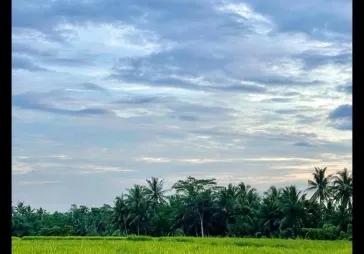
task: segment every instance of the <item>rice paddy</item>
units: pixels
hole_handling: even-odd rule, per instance
[[[206,238],[182,237],[165,237],[157,238],[138,236],[140,237],[130,236],[128,237],[34,237],[12,238],[12,253],[25,254],[45,253],[54,254],[62,253],[97,254],[128,253],[158,253],[162,254],[177,253],[210,253],[215,254],[226,253],[230,254],[241,253],[253,254],[268,253],[286,253],[299,254],[314,253],[327,254],[325,253],[341,254],[352,253],[352,242],[343,240],[339,241],[297,240],[271,239],[228,238]]]

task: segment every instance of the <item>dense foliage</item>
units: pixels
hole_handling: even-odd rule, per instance
[[[340,239],[351,239],[352,229],[352,175],[345,169],[339,172],[334,176],[325,176],[326,169],[315,168],[313,179],[308,181],[309,188],[302,193],[294,185],[279,189],[273,186],[261,196],[250,186],[243,183],[236,185],[218,186],[215,179],[197,179],[190,177],[184,180],[180,180],[173,185],[174,194],[167,196],[166,191],[163,187],[164,181],[153,177],[146,181],[146,186],[135,185],[124,194],[116,198],[113,206],[107,205],[96,208],[72,205],[70,211],[63,213],[58,212],[50,213],[41,208],[35,210],[21,202],[12,208],[12,235],[20,237],[27,236],[108,236],[138,235],[161,236],[221,236],[294,238],[325,239],[329,240]],[[307,200],[305,192],[312,192],[312,197]]]

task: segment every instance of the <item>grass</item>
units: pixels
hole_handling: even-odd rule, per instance
[[[249,254],[268,253],[276,254],[280,253],[305,254],[305,253],[340,254],[352,253],[352,243],[348,241],[324,241],[269,239],[210,238],[180,237],[165,237],[157,238],[128,236],[130,237],[24,237],[20,239],[12,239],[13,253],[24,254],[47,253],[51,254],[66,253],[92,254],[133,253],[158,253],[162,254],[169,253],[209,253],[214,254],[225,253],[230,254],[245,253]]]

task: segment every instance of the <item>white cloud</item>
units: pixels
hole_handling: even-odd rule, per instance
[[[15,162],[13,159],[12,164],[12,174],[19,175],[26,174],[32,171],[34,170],[30,167],[30,166],[26,164],[15,160]]]
[[[82,169],[85,170],[92,170],[92,172],[97,172],[101,173],[106,172],[133,172],[137,170],[123,168],[119,167],[103,166],[89,164],[87,165],[82,165],[74,166],[74,168]],[[91,171],[87,171],[89,172]]]
[[[218,10],[224,12],[232,13],[237,15],[236,22],[246,24],[251,27],[252,31],[259,34],[266,34],[271,31],[274,27],[272,21],[268,18],[254,11],[251,7],[244,3],[237,4],[231,3],[226,3],[217,7]]]
[[[67,24],[67,23],[59,25],[56,29],[60,34],[67,38],[70,48],[59,52],[59,57],[76,57],[77,52],[81,54],[89,53],[97,56],[100,55],[103,57],[109,57],[108,60],[117,59],[117,57],[140,56],[151,54],[162,50],[165,45],[163,45],[160,38],[155,33],[144,30],[140,30],[130,25],[121,23],[117,24],[88,22],[80,25]]]
[[[179,163],[196,164],[219,163],[230,163],[247,161],[264,162],[272,162],[295,161],[308,161],[310,162],[319,161],[318,159],[306,158],[302,158],[286,157],[288,158],[282,157],[269,157],[263,158],[265,157],[253,158],[223,158],[219,159],[215,158],[179,158],[181,159],[163,158],[143,157],[135,159],[138,161],[143,161],[151,163]]]
[[[18,184],[23,185],[38,185],[53,184],[60,183],[60,181],[19,181]]]

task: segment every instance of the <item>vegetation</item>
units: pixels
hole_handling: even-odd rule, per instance
[[[347,254],[352,253],[352,247],[350,242],[346,241],[322,241],[300,240],[291,241],[276,239],[257,239],[215,238],[175,237],[168,237],[154,238],[142,236],[131,236],[127,237],[47,237],[25,237],[20,240],[13,241],[12,253],[18,254],[47,253],[51,254],[64,253],[83,253],[94,254],[125,253],[205,253],[214,254],[227,253],[231,254],[238,253],[268,253],[272,254],[277,253],[287,253],[302,254],[306,253],[329,254]]]
[[[13,237],[37,236],[121,236],[140,235],[158,237],[165,236],[226,237],[283,238],[302,238],[320,240],[351,239],[352,231],[352,175],[345,169],[332,176],[326,176],[326,169],[316,168],[313,174],[313,179],[308,181],[309,188],[303,192],[299,191],[294,185],[279,189],[273,186],[261,196],[250,186],[243,183],[236,185],[218,186],[215,179],[196,179],[192,177],[176,182],[173,186],[174,194],[167,196],[163,180],[156,178],[148,179],[145,186],[135,185],[124,194],[116,198],[113,206],[107,205],[96,208],[89,208],[85,206],[72,205],[69,211],[64,213],[56,212],[50,213],[41,208],[35,209],[21,202],[12,208],[12,233]],[[306,198],[307,192],[312,192],[312,198]],[[22,246],[28,245],[20,240]],[[158,243],[156,248],[163,248]],[[235,251],[232,246],[231,252]]]

